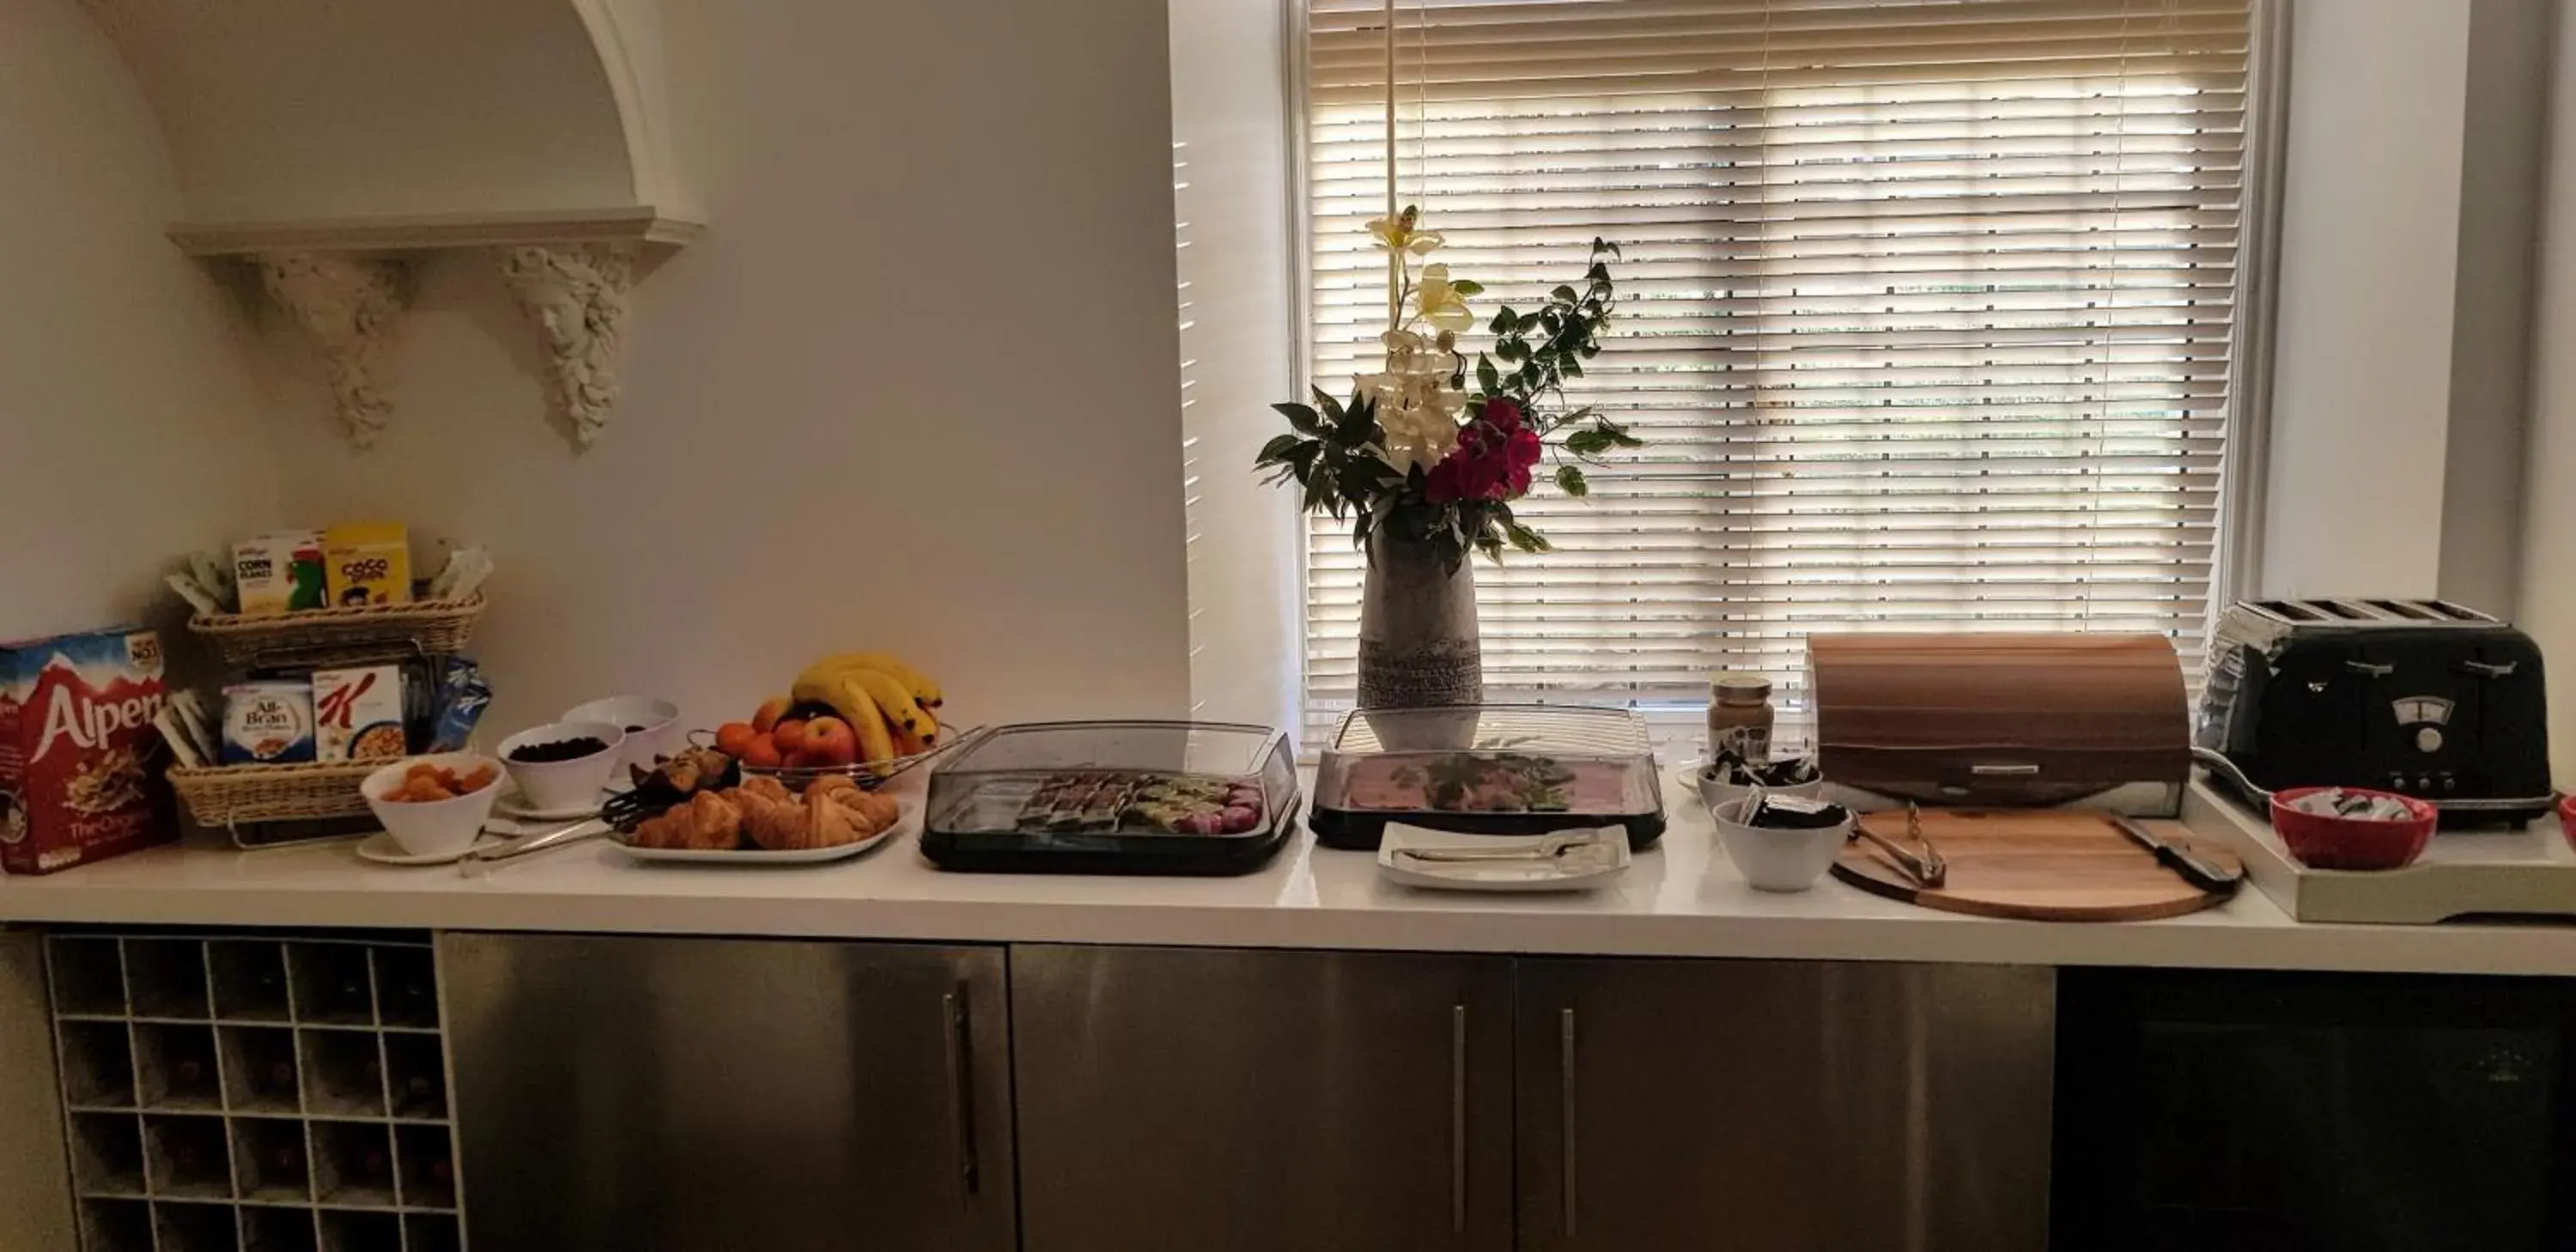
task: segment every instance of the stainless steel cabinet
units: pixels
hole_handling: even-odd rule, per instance
[[[792,942],[447,934],[439,946],[451,1032],[461,1167],[470,1184],[470,1244],[480,1252],[693,1252],[1013,1250],[1015,1243],[1005,960],[1001,950]]]
[[[1511,963],[1505,958],[1306,952],[1020,947],[1011,953],[1024,1241],[1026,1252],[1135,1252],[1151,1248],[1286,1252],[1512,1248]]]
[[[1823,962],[1601,960],[1530,960],[1519,963],[1518,1037],[1520,1247],[1531,1250],[1725,1249],[1729,1252],[2025,1252],[2046,1247],[2054,979],[2050,969]]]

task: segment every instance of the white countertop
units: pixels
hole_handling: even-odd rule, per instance
[[[1874,897],[1829,878],[1810,892],[1785,896],[1753,891],[1715,849],[1708,818],[1694,796],[1669,789],[1670,832],[1612,889],[1560,896],[1447,894],[1383,882],[1370,854],[1319,849],[1304,837],[1259,874],[1219,879],[983,875],[939,872],[906,836],[850,861],[806,867],[703,868],[640,864],[596,841],[466,874],[453,867],[402,869],[361,862],[346,843],[246,852],[211,843],[159,848],[44,878],[0,877],[0,922],[522,930],[954,941],[1267,947],[2082,965],[2140,965],[2576,975],[2576,927],[2300,925],[2251,888],[2223,907],[2164,922],[2069,924],[1972,919]]]

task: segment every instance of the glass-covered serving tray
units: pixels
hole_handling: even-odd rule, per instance
[[[961,747],[931,773],[922,847],[926,856],[944,869],[995,872],[1150,874],[1222,874],[1247,872],[1265,864],[1294,830],[1299,800],[1293,750],[1284,732],[1262,726],[1176,721],[1131,720],[1044,723],[1002,726]]]
[[[1354,711],[1343,720],[1321,757],[1310,824],[1325,847],[1376,849],[1388,821],[1440,830],[1501,835],[1528,835],[1615,824],[1626,828],[1632,848],[1647,848],[1666,828],[1659,781],[1644,719],[1631,709],[1556,705],[1485,705],[1438,708]]]

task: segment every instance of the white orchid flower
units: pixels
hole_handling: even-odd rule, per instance
[[[1476,319],[1466,303],[1466,296],[1451,283],[1446,264],[1432,264],[1423,268],[1417,287],[1417,303],[1420,316],[1436,327],[1454,332],[1472,327]]]

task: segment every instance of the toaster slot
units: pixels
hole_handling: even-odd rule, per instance
[[[2323,620],[2323,615],[2303,603],[2293,601],[2277,600],[2256,602],[2256,607],[2277,618],[2293,622],[2312,622]]]
[[[2366,603],[2391,615],[2411,621],[2426,622],[2448,620],[2438,613],[2429,605],[2397,600],[2373,600]]]
[[[2445,601],[2433,600],[2416,602],[2423,608],[2439,615],[2444,620],[2473,623],[2493,623],[2498,620],[2488,614]]]

